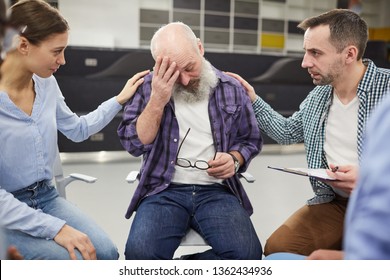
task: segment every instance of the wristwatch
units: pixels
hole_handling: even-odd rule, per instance
[[[240,167],[240,165],[239,161],[236,156],[235,157],[232,153],[228,153],[233,159],[234,163],[235,173],[237,173]]]

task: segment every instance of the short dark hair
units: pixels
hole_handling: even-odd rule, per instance
[[[356,46],[358,50],[357,59],[359,60],[363,57],[368,39],[368,28],[366,23],[359,15],[352,11],[347,9],[334,9],[320,15],[311,17],[304,20],[297,27],[305,31],[309,28],[321,25],[329,25],[330,33],[330,41],[339,53],[349,45],[353,45]]]

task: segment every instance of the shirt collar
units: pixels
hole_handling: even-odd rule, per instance
[[[363,64],[368,67],[367,68],[361,80],[358,85],[357,92],[358,97],[361,98],[363,94],[365,95],[369,92],[370,92],[374,82],[375,82],[373,78],[374,78],[378,69],[373,62],[369,59],[363,59]]]

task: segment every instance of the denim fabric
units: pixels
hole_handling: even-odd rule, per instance
[[[7,251],[5,242],[4,237],[4,233],[2,228],[0,226],[0,260],[2,260],[6,259],[6,253]]]
[[[16,198],[33,208],[66,221],[66,224],[88,235],[95,248],[98,259],[118,259],[119,255],[116,247],[109,238],[107,234],[95,223],[75,206],[68,201],[58,195],[56,188],[48,181],[44,181],[38,184],[36,188],[26,189],[13,193]],[[25,259],[37,259],[60,260],[65,260],[69,259],[69,255],[68,251],[53,240],[35,237],[16,230],[5,230],[5,234],[8,244],[15,245]],[[81,255],[77,250],[76,252],[78,259],[82,259]]]
[[[238,199],[223,186],[218,184],[212,185],[176,185],[172,184],[162,192],[145,198],[141,201],[132,224],[126,246],[125,253],[126,259],[172,259],[173,256],[188,228],[192,227],[202,235],[212,249],[205,252],[194,255],[193,259],[261,259],[262,253],[262,247],[254,229],[247,211],[243,208]]]
[[[298,254],[292,253],[288,253],[281,252],[279,253],[274,253],[269,255],[264,258],[264,260],[305,260],[306,256]]]

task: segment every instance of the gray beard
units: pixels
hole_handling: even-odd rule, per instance
[[[217,85],[218,79],[209,62],[205,59],[203,59],[202,68],[201,74],[198,80],[192,81],[186,86],[179,84],[175,84],[174,86],[172,95],[175,101],[180,102],[191,103],[195,103],[209,98],[210,92],[213,88]]]

